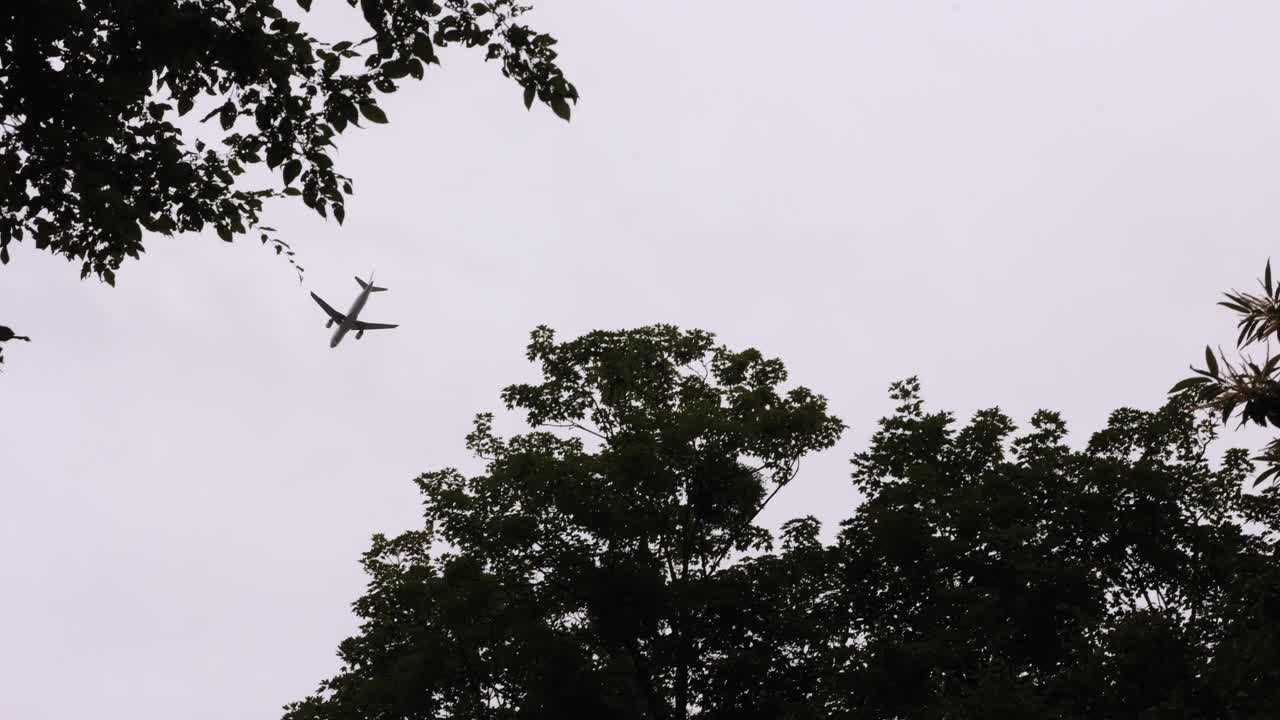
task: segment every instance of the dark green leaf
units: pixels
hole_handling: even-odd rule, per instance
[[[360,105],[359,109],[362,115],[370,121],[379,124],[384,124],[389,121],[381,108],[371,101],[367,101]]]
[[[287,156],[288,150],[283,146],[277,145],[269,148],[266,154],[266,161],[268,168],[273,169],[282,163]]]
[[[426,34],[420,32],[415,34],[412,43],[412,50],[414,54],[424,62],[430,62],[435,56],[434,48],[429,38]]]
[[[1178,393],[1192,387],[1198,386],[1213,381],[1209,378],[1203,377],[1191,377],[1178,382],[1167,392],[1170,394]]]
[[[395,60],[382,65],[382,70],[387,76],[393,79],[397,79],[405,77],[410,71],[408,64],[400,60]]]
[[[234,124],[238,116],[235,106],[229,103],[223,105],[219,112],[219,116],[221,125],[224,130],[230,130]]]
[[[571,111],[569,105],[563,97],[559,96],[553,96],[551,100],[551,106],[555,114],[562,119],[566,121],[570,120]]]
[[[302,169],[302,163],[297,159],[293,159],[285,164],[283,170],[283,178],[286,185],[290,184],[300,173]]]
[[[536,87],[531,83],[525,87],[523,98],[526,109],[531,109],[536,93]]]
[[[1205,353],[1206,363],[1209,374],[1214,377],[1218,377],[1218,363],[1216,358],[1210,347],[1206,346]]]

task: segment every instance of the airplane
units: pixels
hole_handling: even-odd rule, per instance
[[[336,322],[338,326],[333,335],[330,344],[330,348],[335,348],[347,333],[352,330],[356,331],[355,339],[360,339],[366,330],[385,329],[396,328],[396,324],[369,323],[358,319],[358,315],[362,310],[372,292],[386,291],[386,288],[378,287],[373,284],[373,273],[367,283],[356,276],[355,280],[361,286],[362,290],[345,316],[335,310],[315,293],[311,291],[311,296],[330,317],[325,327],[332,327]]]

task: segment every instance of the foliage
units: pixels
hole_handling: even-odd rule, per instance
[[[1268,425],[1280,427],[1280,355],[1272,355],[1269,342],[1273,337],[1280,340],[1280,283],[1273,283],[1269,260],[1260,283],[1263,293],[1257,295],[1234,291],[1225,294],[1226,300],[1218,303],[1239,315],[1237,349],[1242,353],[1235,364],[1220,350],[1215,354],[1211,347],[1205,348],[1205,369],[1191,368],[1196,374],[1177,383],[1171,390],[1172,394],[1194,397],[1203,405],[1220,413],[1221,423],[1226,424],[1235,410],[1240,409],[1239,426],[1251,423],[1264,427]],[[1256,479],[1255,485],[1280,476],[1280,438],[1271,442],[1256,459],[1269,465]],[[1264,345],[1265,358],[1259,361],[1243,353],[1244,348],[1258,344]]]
[[[1280,703],[1280,491],[1242,492],[1252,465],[1244,451],[1230,450],[1216,468],[1204,458],[1216,426],[1185,396],[1152,413],[1122,408],[1079,450],[1066,445],[1066,425],[1055,413],[1038,412],[1024,433],[998,409],[982,410],[958,430],[951,413],[926,411],[914,378],[893,386],[898,407],[853,461],[853,481],[865,498],[829,545],[812,516],[785,523],[779,549],[753,519],[772,493],[792,480],[800,457],[833,444],[842,428],[820,397],[802,388],[782,392],[787,373],[779,361],[715,346],[711,335],[661,326],[625,332],[595,332],[561,344],[544,327],[534,332],[528,356],[542,366],[542,382],[507,387],[504,402],[528,414],[531,432],[499,438],[488,415],[480,415],[467,443],[487,464],[477,477],[447,470],[422,475],[425,527],[390,539],[378,535],[364,559],[370,588],[355,606],[363,626],[339,648],[344,667],[314,695],[287,708],[287,719],[565,717],[751,719],[1026,718],[1267,718]]]
[[[427,527],[391,540],[379,537],[365,559],[371,590],[355,607],[364,622],[360,635],[341,645],[344,669],[315,695],[288,710],[291,720],[356,717],[436,718],[541,717],[680,718],[739,699],[742,672],[755,672],[754,683],[776,690],[775,702],[797,702],[804,661],[788,672],[775,672],[766,659],[795,641],[790,632],[775,645],[762,639],[775,634],[775,599],[806,594],[788,581],[789,564],[810,556],[814,540],[811,525],[798,525],[781,559],[742,563],[733,556],[770,547],[770,534],[753,522],[770,497],[795,477],[800,457],[833,444],[843,428],[820,397],[803,388],[779,389],[788,377],[782,364],[753,350],[735,352],[716,345],[708,333],[659,326],[624,332],[597,332],[560,344],[546,327],[534,331],[528,357],[542,366],[543,382],[510,386],[502,394],[507,407],[525,411],[534,430],[508,439],[496,436],[490,415],[479,416],[467,445],[488,463],[484,474],[472,478],[450,469],[420,476]],[[754,596],[760,615],[739,604],[744,595]],[[725,636],[726,622],[740,630]]]
[[[1278,494],[1248,495],[1241,488],[1251,468],[1243,451],[1228,451],[1219,469],[1212,469],[1203,454],[1215,431],[1185,398],[1152,413],[1122,408],[1079,452],[1065,445],[1066,426],[1057,414],[1039,411],[1021,436],[1011,419],[995,409],[981,411],[958,432],[949,413],[925,413],[914,379],[894,386],[899,409],[883,422],[868,450],[854,457],[854,481],[867,498],[841,530],[835,551],[840,565],[835,622],[851,648],[835,684],[825,690],[832,718],[907,718],[1263,718],[1280,702],[1280,577],[1277,573]]]
[[[143,253],[143,230],[167,235],[213,228],[224,241],[253,232],[292,259],[294,251],[259,221],[265,199],[296,196],[317,213],[343,221],[353,181],[338,171],[330,154],[337,135],[354,125],[388,122],[377,97],[395,91],[408,76],[419,80],[449,45],[480,49],[523,89],[526,107],[538,98],[566,121],[578,94],[556,65],[555,40],[516,21],[526,8],[511,0],[344,0],[360,10],[367,34],[327,43],[309,34],[285,13],[282,0],[46,0],[0,4],[0,262],[9,262],[9,244],[29,238],[36,247],[81,263],[82,278],[92,273],[112,285],[123,260]],[[248,175],[257,165],[279,174],[281,188],[251,188]],[[203,139],[183,120],[200,104],[204,123],[216,122]],[[301,11],[310,11],[312,0],[296,0]]]
[[[24,336],[18,335],[10,328],[6,326],[0,325],[0,343],[6,342],[12,340],[20,340],[29,342],[31,338]],[[4,363],[3,348],[0,345],[0,364]]]

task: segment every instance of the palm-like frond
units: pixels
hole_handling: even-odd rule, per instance
[[[1257,295],[1236,291],[1225,293],[1226,300],[1217,303],[1232,310],[1241,316],[1236,327],[1240,330],[1237,342],[1239,348],[1250,344],[1263,341],[1273,336],[1280,340],[1280,285],[1272,282],[1271,268],[1268,260],[1263,278],[1259,282],[1263,290],[1263,294]]]

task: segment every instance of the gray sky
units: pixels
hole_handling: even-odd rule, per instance
[[[769,514],[769,523],[811,512],[833,523],[852,512],[847,462],[889,407],[887,383],[918,372],[930,404],[961,413],[997,404],[1021,422],[1040,406],[1063,411],[1080,441],[1117,406],[1155,407],[1208,340],[1230,341],[1232,317],[1213,305],[1222,289],[1252,285],[1280,230],[1280,47],[1273,37],[1280,13],[1276,2],[860,2],[825,0],[798,5],[720,0],[536,0],[530,23],[559,37],[564,66],[582,94],[572,125],[522,107],[519,89],[474,53],[449,53],[441,70],[383,102],[393,124],[343,137],[339,160],[357,184],[343,229],[292,206],[273,210],[271,220],[300,251],[305,286],[266,247],[202,237],[152,238],[142,261],[126,266],[115,289],[78,279],[78,267],[21,246],[0,274],[0,317],[36,340],[10,346],[0,384],[0,649],[0,717],[28,720],[84,718],[272,718],[336,668],[335,645],[355,628],[348,606],[364,588],[357,561],[372,532],[394,533],[418,522],[414,475],[443,466],[477,469],[461,443],[475,412],[500,409],[500,387],[536,376],[522,355],[529,329],[546,322],[566,339],[586,330],[666,322],[713,331],[732,346],[753,345],[786,361],[794,379],[824,394],[851,429],[836,449],[810,461]],[[306,294],[311,289],[345,310],[371,266],[391,292],[373,296],[364,316],[402,326],[329,349],[325,319]],[[328,13],[321,36],[341,38],[342,13]]]

